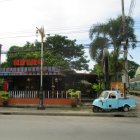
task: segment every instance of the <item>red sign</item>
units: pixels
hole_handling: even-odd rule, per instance
[[[14,59],[13,64],[15,66],[26,66],[24,65],[28,66],[31,65],[29,66],[34,65],[41,65],[41,60],[39,59]],[[43,59],[43,63],[44,65],[44,61]]]

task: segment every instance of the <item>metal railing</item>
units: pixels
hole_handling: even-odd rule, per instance
[[[17,90],[18,91],[12,90],[14,91],[9,91],[9,94],[10,98],[39,98],[39,91],[35,90],[27,90],[29,91]],[[51,90],[49,91],[43,91],[43,97],[46,98],[66,98],[67,100],[68,97],[68,93],[67,95],[66,91],[59,91],[57,90],[56,92],[56,90],[52,92]]]

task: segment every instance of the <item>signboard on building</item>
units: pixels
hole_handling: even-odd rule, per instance
[[[41,60],[39,59],[14,59],[13,61],[13,65],[16,66],[32,66],[41,65]],[[44,59],[42,63],[44,64]]]

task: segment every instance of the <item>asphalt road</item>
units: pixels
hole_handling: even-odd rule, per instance
[[[139,140],[140,132],[140,118],[109,117],[84,117],[56,116],[26,116],[22,115],[18,116],[14,115],[0,115],[0,139],[3,140]]]

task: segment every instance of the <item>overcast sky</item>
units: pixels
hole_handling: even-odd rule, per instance
[[[46,34],[54,35],[55,34],[59,34],[63,35],[68,36],[69,39],[76,39],[78,43],[89,44],[90,42],[88,35],[88,31],[92,24],[102,23],[106,22],[110,18],[115,18],[122,13],[121,6],[121,0],[0,0],[0,44],[2,44],[2,50],[8,50],[10,46],[15,45],[24,45],[27,41],[34,42],[36,39],[35,31],[36,33],[36,27],[44,26]],[[132,16],[136,22],[136,33],[140,41],[140,35],[137,33],[140,31],[139,27],[140,23],[140,9],[139,11],[140,4],[140,0],[135,0],[136,2],[133,12]],[[134,57],[134,61],[140,64],[139,59],[140,61],[140,56],[136,52],[140,51],[140,48],[134,51],[130,50],[130,54]],[[129,8],[130,6],[131,0],[124,0],[125,4],[125,14],[128,15]],[[6,60],[5,59],[4,55],[2,55],[2,61]],[[90,66],[94,64],[91,60]],[[88,52],[88,49],[85,50]]]

